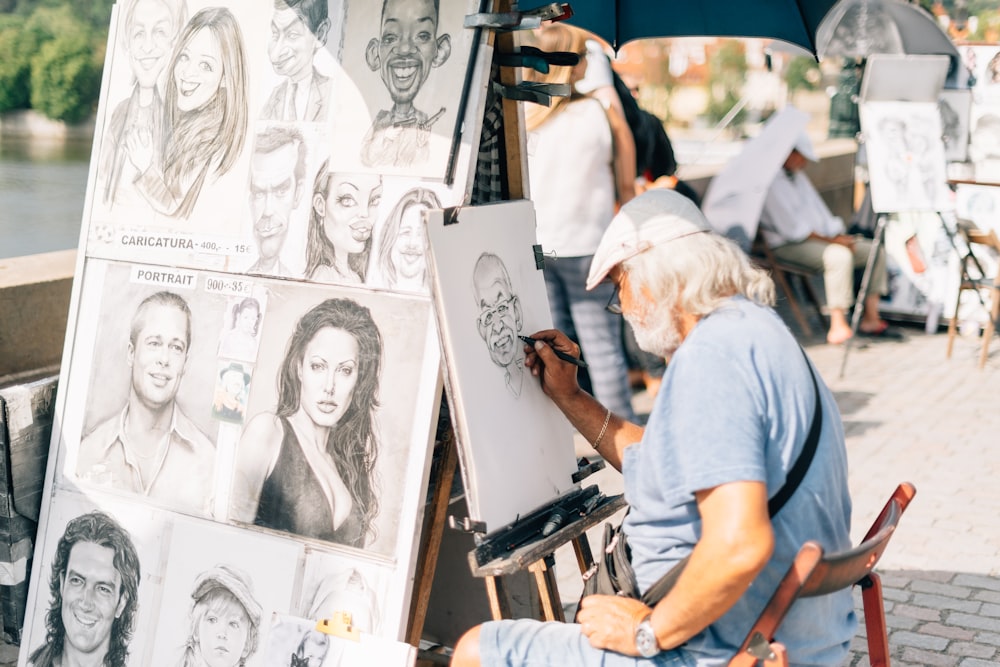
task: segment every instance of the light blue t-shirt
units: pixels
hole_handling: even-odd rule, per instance
[[[640,589],[645,590],[690,551],[701,533],[694,492],[737,481],[766,481],[769,497],[777,493],[803,446],[815,411],[815,395],[806,359],[797,342],[774,311],[737,297],[700,320],[670,361],[641,442],[626,448],[623,463],[625,494],[631,508],[624,524]],[[847,476],[847,459],[840,414],[831,393],[817,374],[823,409],[821,437],[816,454],[802,483],[773,521],[776,545],[771,561],[742,598],[719,620],[682,647],[701,665],[726,664],[732,658],[804,541],[817,540],[829,553],[850,548],[850,501]],[[847,590],[830,595],[796,601],[776,636],[785,643],[793,665],[842,665],[857,624],[851,593]]]

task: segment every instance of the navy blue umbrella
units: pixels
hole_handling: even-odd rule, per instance
[[[616,50],[629,41],[642,38],[697,36],[711,36],[749,38],[754,37],[779,39],[802,47],[816,56],[816,29],[836,0],[568,0],[574,14],[567,22],[592,32],[608,42]]]

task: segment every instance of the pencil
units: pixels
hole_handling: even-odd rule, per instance
[[[586,362],[578,358],[556,349],[552,348],[557,357],[578,367],[583,368],[589,368]],[[527,336],[519,335],[518,337],[527,344],[534,346],[539,340]]]

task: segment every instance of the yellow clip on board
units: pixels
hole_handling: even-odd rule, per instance
[[[325,634],[356,641],[360,641],[360,632],[352,626],[352,616],[350,612],[340,611],[335,613],[331,618],[318,621],[315,630]]]

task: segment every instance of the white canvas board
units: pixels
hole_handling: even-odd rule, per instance
[[[988,183],[1000,182],[1000,96],[992,100],[985,100],[973,104],[970,131],[969,160],[973,163],[975,180],[979,182]]]
[[[391,0],[385,3],[351,0],[347,5],[342,56],[344,79],[337,84],[338,93],[334,142],[338,149],[333,157],[334,170],[345,172],[369,171],[440,179],[444,177],[459,118],[459,104],[474,51],[476,31],[463,28],[464,17],[479,10],[477,0]]]
[[[937,100],[947,75],[949,57],[940,55],[908,55],[872,54],[866,61],[859,97],[861,103],[901,101],[912,102],[932,102]]]
[[[941,128],[941,119],[936,102],[865,102],[860,105],[860,120],[865,143],[873,207],[876,212],[919,211],[944,211],[953,209],[953,203],[947,183],[945,154]]]
[[[369,562],[336,553],[307,549],[301,589],[297,602],[292,609],[292,614],[317,621],[332,618],[337,611],[351,613],[353,625],[360,631],[389,639],[397,639],[400,632],[404,630],[408,606],[404,608],[402,601],[406,598],[391,586],[391,566],[374,560]]]
[[[942,135],[944,140],[946,161],[951,162],[965,162],[968,156],[972,100],[972,92],[967,89],[946,89],[941,92],[938,102],[938,106],[942,125]]]
[[[314,620],[287,615],[275,614],[272,618],[263,667],[347,667],[353,665],[377,665],[381,667],[406,667],[414,664],[416,657],[416,649],[405,643],[372,636],[362,631],[356,639],[318,631]]]
[[[550,328],[552,323],[542,271],[536,267],[534,209],[528,200],[459,209],[457,224],[445,224],[444,211],[431,211],[426,218],[433,259],[434,295],[447,361],[449,384],[470,517],[485,522],[488,532],[498,529],[573,488],[571,477],[576,469],[571,427],[523,365],[523,343],[515,337]]]
[[[959,220],[971,222],[975,227],[984,230],[993,230],[1000,235],[1000,187],[996,186],[959,183],[956,188],[956,214]],[[988,306],[991,302],[991,290],[983,287],[980,299],[970,290],[963,291],[959,308],[959,323],[972,322],[982,325],[989,319]],[[985,275],[994,275],[1000,263],[1000,257],[981,246],[977,246],[974,251]],[[960,235],[955,239],[960,251],[963,255],[968,247]],[[950,316],[954,310],[954,298],[945,311],[945,316]],[[953,280],[957,287],[958,277],[957,262]]]
[[[267,620],[273,612],[287,613],[303,546],[290,540],[277,540],[204,521],[178,519],[173,526],[163,574],[163,593],[155,625],[153,650],[143,664],[167,667],[181,664],[186,655],[236,664],[238,655],[248,667],[257,667],[264,664],[261,648],[267,637]],[[214,601],[213,593],[222,598]]]
[[[49,636],[69,635],[78,639],[65,639],[82,650],[88,647],[88,637],[108,638],[110,648],[119,654],[126,650],[130,656],[142,655],[153,639],[149,629],[156,627],[156,606],[159,594],[166,519],[165,514],[139,506],[133,506],[63,490],[51,505],[44,527],[40,531],[33,559],[32,577],[35,582],[27,601],[24,630],[18,664],[24,667],[30,658],[47,643]],[[72,584],[53,588],[53,573]],[[66,555],[57,557],[59,545],[65,535]],[[95,602],[83,602],[81,594],[89,590]],[[88,516],[100,511],[106,516],[92,519]],[[96,541],[110,546],[94,549]],[[52,620],[46,617],[54,611]]]

